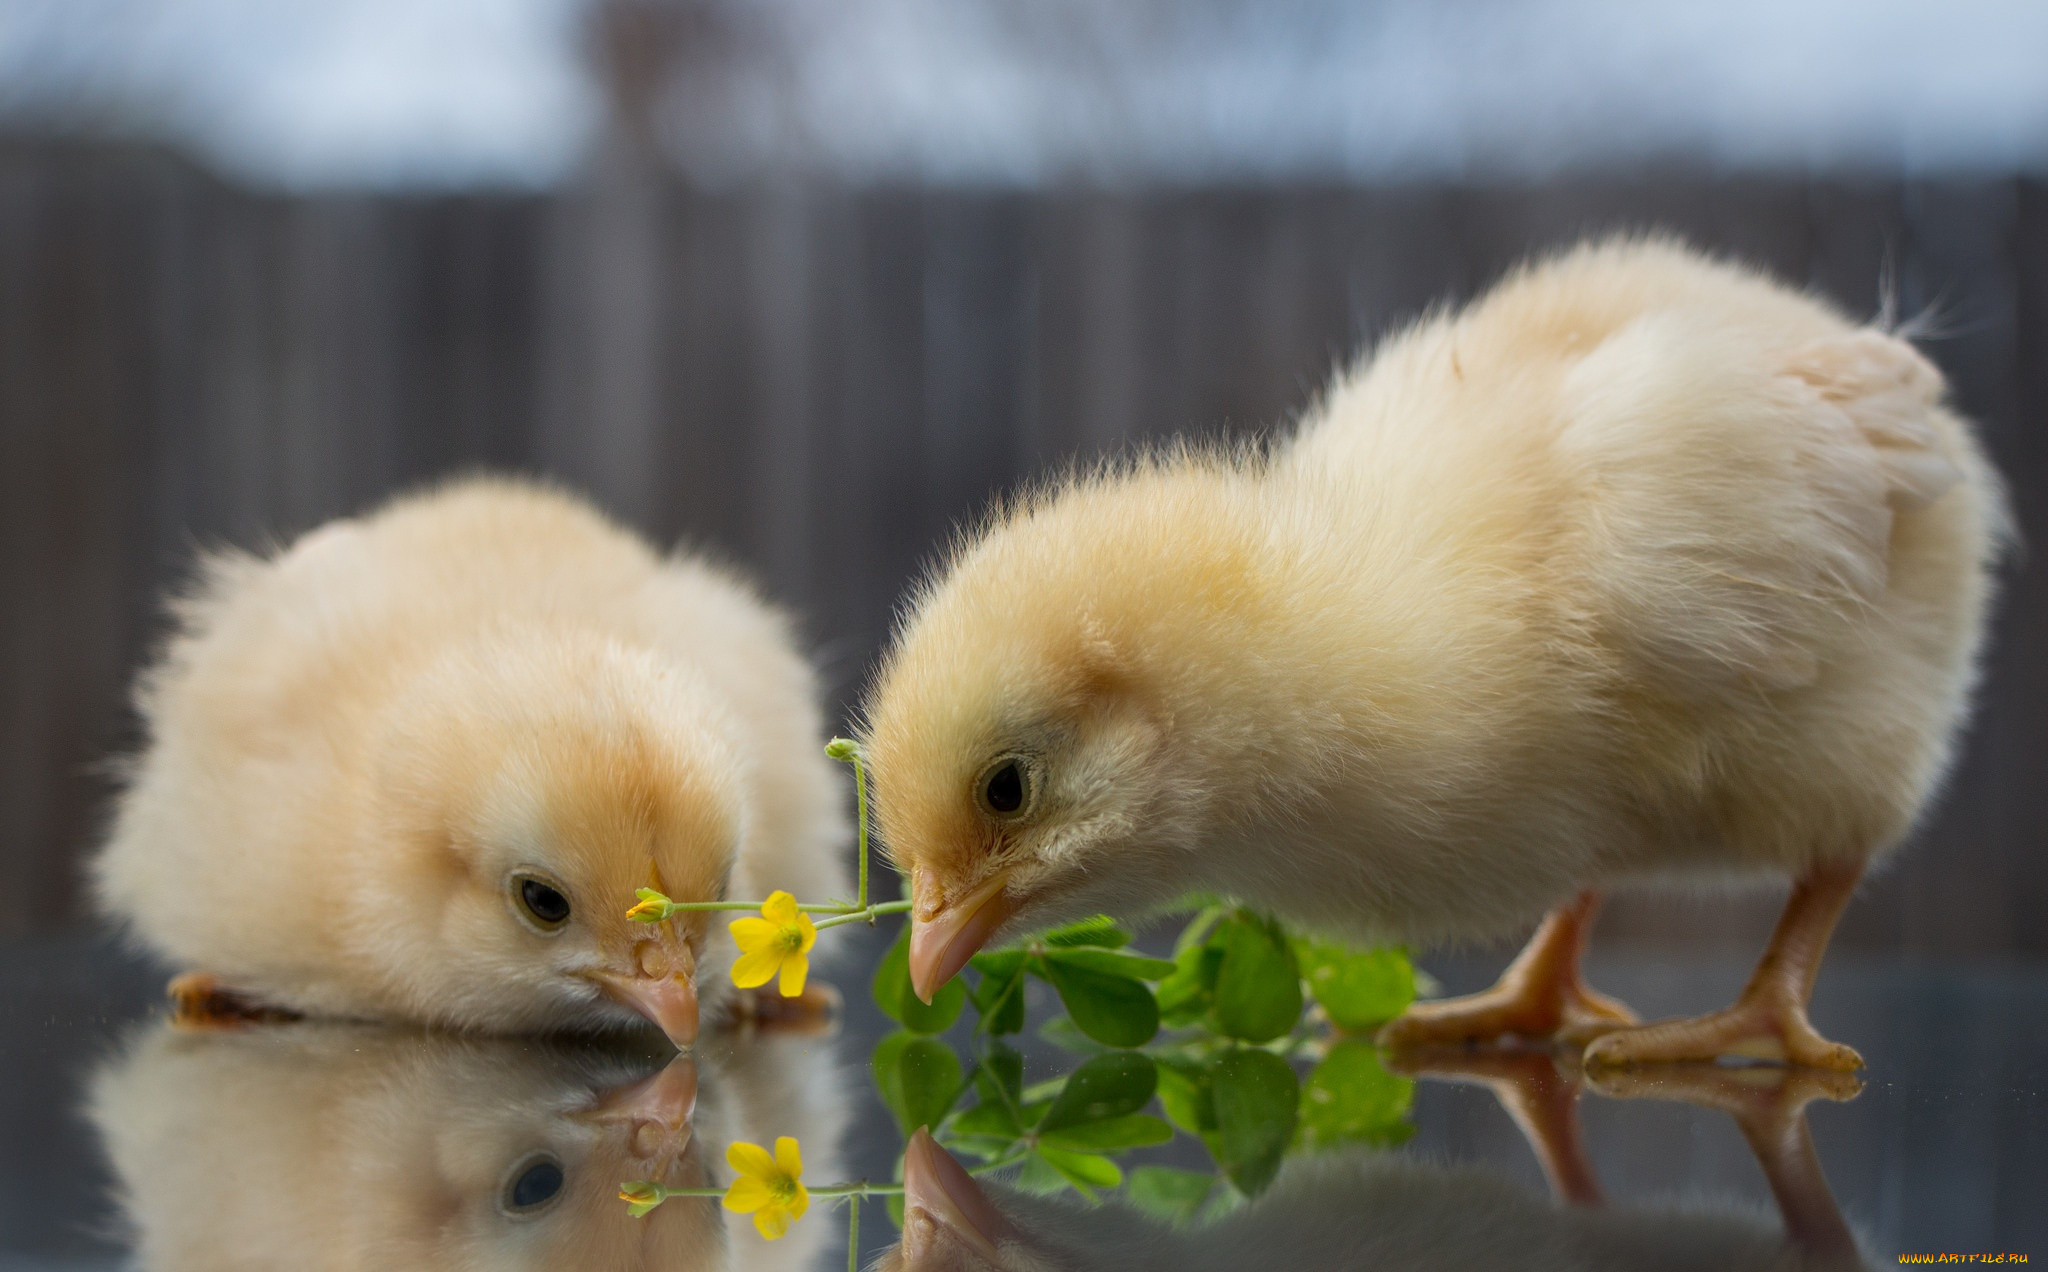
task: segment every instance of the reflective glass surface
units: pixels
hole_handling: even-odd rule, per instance
[[[1568,1061],[1532,1051],[1360,1059],[1349,1073],[1371,1089],[1338,1088],[1329,1037],[1288,1056],[1302,1082],[1277,1170],[1247,1201],[1218,1164],[1217,1140],[1189,1133],[1117,1154],[1122,1184],[1097,1190],[1098,1205],[1056,1180],[974,1168],[956,1100],[947,1150],[913,1151],[909,1237],[900,1247],[894,1188],[907,1139],[870,1066],[896,1025],[875,1008],[867,981],[894,930],[889,924],[853,938],[819,974],[845,993],[839,1016],[710,1033],[682,1058],[657,1036],[589,1040],[462,1037],[366,1024],[303,1022],[192,1029],[166,1021],[161,975],[90,933],[0,947],[0,1271],[103,1268],[846,1268],[849,1184],[872,1185],[860,1208],[860,1264],[930,1268],[1758,1268],[1896,1266],[1907,1255],[2048,1255],[2048,974],[2027,964],[1960,965],[1838,959],[1824,970],[1813,1015],[1824,1032],[1855,1045],[1870,1063],[1859,1082],[1771,1068],[1676,1067],[1586,1078]],[[1593,962],[1594,981],[1652,1016],[1700,1010],[1730,999],[1746,971],[1730,961],[1640,961],[1613,954]],[[737,1180],[729,1145],[797,1139],[810,1207],[772,1244],[718,1199]],[[1026,1097],[1089,1060],[1085,1043],[1035,1036],[1056,1008],[1034,983],[1029,1027],[1017,1040]],[[963,1088],[991,1053],[967,1016],[935,1044],[960,1060]],[[1483,986],[1499,961],[1424,961],[1450,991]],[[634,1219],[619,1187],[643,1179],[686,1191]],[[1334,1130],[1330,1107],[1355,1113],[1354,1132]],[[1142,1116],[1185,1114],[1155,1098]]]

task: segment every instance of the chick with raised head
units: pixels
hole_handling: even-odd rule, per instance
[[[1658,240],[1588,245],[1516,273],[1461,312],[1427,317],[1340,376],[1291,436],[1264,449],[1168,451],[1019,498],[963,544],[914,598],[868,702],[866,736],[886,848],[913,882],[913,982],[930,994],[995,934],[1103,910],[1131,916],[1196,890],[1232,896],[1322,930],[1421,943],[1498,938],[1552,913],[1495,992],[1418,1008],[1389,1031],[1393,1042],[1451,1042],[1507,1035],[1589,1037],[1588,1061],[1614,1063],[1741,1054],[1839,1068],[1861,1062],[1811,1029],[1804,1010],[1830,930],[1868,864],[1902,839],[1944,774],[1971,687],[2003,517],[1998,481],[1935,370],[1908,342],[1745,270]],[[1701,1019],[1647,1027],[1579,981],[1578,954],[1599,891],[1630,881],[1775,875],[1795,882],[1781,925],[1737,1005]]]
[[[685,554],[664,558],[578,500],[510,480],[470,480],[395,502],[367,517],[326,524],[270,558],[227,553],[209,558],[162,660],[142,676],[137,700],[148,731],[94,872],[98,901],[158,954],[201,972],[220,997],[317,1014],[414,1020],[497,1031],[601,1027],[651,1019],[681,1046],[696,1036],[700,987],[710,1006],[722,1001],[734,952],[714,915],[697,911],[649,928],[624,916],[649,879],[679,901],[762,898],[778,887],[812,899],[846,892],[843,785],[822,750],[814,679],[783,617],[732,575]]]

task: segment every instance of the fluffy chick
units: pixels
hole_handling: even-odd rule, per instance
[[[161,661],[142,676],[137,699],[148,733],[94,872],[99,903],[163,957],[206,971],[230,992],[298,1011],[500,1030],[601,1027],[650,1018],[681,1045],[696,1035],[698,973],[711,999],[723,994],[733,950],[711,914],[647,928],[623,916],[650,877],[680,901],[761,896],[782,887],[811,899],[845,892],[843,782],[823,754],[812,672],[794,648],[787,622],[734,577],[690,556],[663,557],[580,502],[552,490],[501,480],[469,480],[316,529],[271,558],[225,554],[205,560],[198,589],[177,606],[178,629]]]
[[[149,1028],[94,1077],[88,1110],[105,1146],[138,1267],[148,1272],[251,1272],[286,1267],[332,1272],[386,1269],[480,1272],[573,1268],[599,1272],[791,1272],[811,1268],[844,1237],[838,1224],[810,1220],[773,1245],[762,1241],[747,1217],[723,1211],[715,1199],[672,1199],[640,1220],[630,1217],[617,1192],[624,1182],[653,1178],[672,1187],[720,1186],[729,1181],[723,1153],[733,1139],[770,1144],[779,1134],[799,1137],[814,1178],[836,1179],[847,1100],[830,1052],[797,1038],[708,1036],[695,1056],[653,1055],[636,1045],[481,1037],[330,1021],[226,1031]]]
[[[1327,930],[1417,942],[1496,938],[1562,906],[1522,984],[1436,1020],[1428,1040],[1618,1027],[1632,1018],[1576,984],[1576,955],[1596,890],[1631,879],[1780,873],[1801,880],[1779,937],[1738,1013],[1689,1033],[1605,1039],[1607,1061],[1739,1053],[1842,1066],[1855,1062],[1806,1028],[1802,1003],[1828,932],[1865,862],[1901,839],[1943,774],[1971,684],[2003,512],[1996,480],[1966,425],[1943,406],[1942,378],[1909,344],[1751,273],[1661,241],[1611,241],[1519,271],[1461,313],[1428,317],[1340,376],[1292,435],[1264,450],[1174,451],[1059,484],[1006,507],[918,592],[869,700],[867,737],[887,850],[913,879],[915,983],[928,994],[996,932],[1104,910],[1131,915],[1198,889],[1230,895]]]

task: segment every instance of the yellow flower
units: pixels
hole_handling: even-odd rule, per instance
[[[808,969],[807,955],[816,942],[817,930],[811,919],[800,911],[794,897],[786,891],[775,891],[762,907],[763,918],[746,917],[732,922],[729,930],[743,954],[732,969],[733,982],[740,988],[755,988],[780,975],[779,991],[784,998],[801,995]]]
[[[640,1181],[622,1184],[618,1197],[629,1204],[629,1214],[634,1218],[643,1217],[661,1204],[666,1198],[665,1190],[658,1184],[651,1181]]]
[[[770,1242],[784,1236],[791,1223],[801,1218],[808,1209],[809,1193],[800,1181],[802,1166],[798,1142],[792,1137],[777,1138],[773,1155],[760,1145],[740,1141],[730,1145],[725,1158],[737,1175],[721,1202],[725,1208],[738,1214],[752,1213],[756,1228]]]
[[[653,888],[642,888],[635,891],[639,902],[627,911],[625,917],[632,921],[643,923],[655,923],[668,919],[672,903],[670,898]]]

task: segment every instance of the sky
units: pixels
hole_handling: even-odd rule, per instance
[[[660,132],[673,158],[696,178],[716,184],[787,168],[825,169],[846,177],[1007,184],[1066,178],[1105,182],[1521,176],[1679,156],[1734,168],[2048,169],[2048,4],[2037,0],[1713,0],[923,0],[675,0],[696,8],[699,37],[661,111]],[[590,0],[0,0],[0,125],[160,137],[189,147],[235,177],[272,187],[547,186],[572,174],[596,137],[605,110],[579,39]]]

